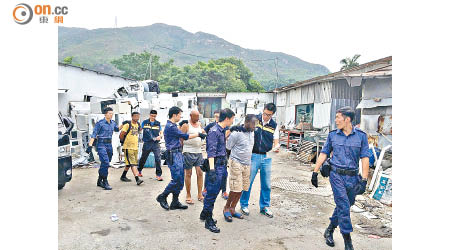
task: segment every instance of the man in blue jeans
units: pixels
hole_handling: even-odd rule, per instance
[[[272,211],[269,209],[270,205],[270,198],[271,186],[270,182],[271,178],[271,171],[272,159],[267,157],[267,153],[273,149],[274,152],[279,152],[279,130],[276,123],[272,118],[276,111],[276,107],[273,103],[269,103],[264,106],[263,113],[257,116],[259,122],[255,129],[254,136],[254,144],[252,152],[251,163],[250,183],[250,187],[248,191],[243,191],[240,200],[241,210],[244,215],[249,215],[248,203],[253,182],[259,170],[260,172],[260,178],[261,186],[259,203],[260,209],[260,213],[270,218],[274,217]]]

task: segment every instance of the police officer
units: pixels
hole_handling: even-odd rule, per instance
[[[343,107],[337,111],[335,121],[337,129],[330,132],[326,142],[320,154],[313,172],[311,182],[317,189],[318,185],[317,175],[320,168],[331,152],[333,152],[330,162],[331,168],[329,172],[325,171],[321,171],[326,177],[329,173],[329,178],[333,193],[336,207],[330,220],[330,223],[324,234],[327,245],[334,246],[333,233],[335,229],[338,225],[343,236],[346,250],[353,250],[350,234],[353,230],[350,217],[350,207],[354,204],[356,195],[365,193],[369,168],[369,152],[368,141],[366,133],[351,125],[355,115],[354,110],[350,107]],[[362,159],[362,177],[358,175],[359,169],[359,159]]]
[[[142,121],[143,135],[143,139],[144,143],[141,157],[139,161],[139,165],[138,169],[140,178],[142,175],[142,171],[146,161],[150,153],[153,152],[155,159],[156,174],[156,178],[158,181],[162,181],[161,157],[160,148],[159,141],[160,143],[162,133],[161,128],[160,122],[156,120],[157,112],[156,110],[151,110],[149,119]]]
[[[208,124],[204,129],[207,134],[208,134],[210,129],[216,125],[218,123],[220,114],[220,110],[216,110],[215,109],[214,114],[215,121]],[[221,184],[222,197],[226,200],[228,199],[228,193],[226,192],[227,186],[227,179],[228,175],[224,176],[223,180]],[[225,130],[225,137],[228,138],[228,137],[231,132],[229,131],[229,127],[226,127]],[[204,187],[203,196],[206,196],[206,190],[207,180],[206,178],[204,185],[205,183]]]
[[[106,190],[110,190],[112,189],[107,180],[108,174],[108,170],[113,153],[112,145],[111,143],[113,132],[119,132],[119,128],[116,123],[116,122],[112,120],[113,113],[113,109],[107,106],[104,111],[105,118],[96,123],[87,148],[86,152],[89,153],[92,151],[92,146],[96,138],[97,140],[97,150],[98,154],[101,164],[98,172],[99,176],[98,177],[97,186],[102,187]]]
[[[267,157],[267,153],[273,149],[273,152],[279,152],[279,130],[276,122],[272,118],[276,111],[276,107],[273,103],[269,103],[264,106],[263,113],[257,116],[259,122],[255,129],[254,136],[254,142],[251,159],[251,163],[250,186],[248,191],[243,191],[240,200],[241,210],[244,215],[249,215],[248,205],[253,182],[259,170],[260,174],[261,185],[259,205],[260,207],[260,213],[270,218],[273,218],[273,212],[269,209],[270,205],[270,200],[271,186],[270,182],[272,159]]]
[[[206,148],[209,166],[214,166],[214,170],[212,169],[207,172],[206,177],[208,181],[206,185],[207,194],[204,200],[204,206],[199,219],[205,219],[205,228],[206,228],[215,233],[219,233],[220,229],[216,227],[216,223],[212,217],[213,210],[215,201],[220,191],[221,185],[227,173],[226,164],[227,166],[226,152],[225,129],[233,124],[235,113],[227,108],[220,111],[219,122],[209,130]]]
[[[176,123],[179,122],[182,116],[182,110],[178,107],[175,106],[169,109],[169,120],[168,120],[164,130],[164,134],[166,149],[166,158],[171,174],[172,179],[163,192],[156,199],[164,209],[168,210],[171,209],[186,209],[189,207],[179,202],[179,194],[184,185],[184,161],[182,153],[180,138],[185,140],[192,139],[197,137],[206,138],[206,134],[200,133],[190,135],[182,132],[178,127]],[[167,202],[167,197],[171,192],[173,195],[173,199],[170,208]]]

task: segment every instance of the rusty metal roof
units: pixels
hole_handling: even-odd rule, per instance
[[[345,76],[362,76],[369,72],[373,72],[372,76],[392,74],[392,55],[387,57],[383,58],[363,64],[341,71],[336,72],[326,75],[320,76],[306,80],[301,81],[282,87],[274,89],[273,92],[281,92],[285,91],[305,85],[307,85],[316,82],[321,82],[333,80],[341,78]],[[375,67],[379,65],[380,66],[374,69],[370,67]],[[386,74],[382,73],[385,68]],[[383,71],[377,71],[381,69]]]

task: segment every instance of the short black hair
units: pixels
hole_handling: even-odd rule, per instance
[[[157,111],[156,110],[152,110],[151,109],[150,114],[157,114]]]
[[[181,110],[182,109],[176,106],[174,106],[169,109],[169,113],[168,115],[170,120],[173,116],[174,115],[176,115],[180,113],[180,112],[184,112]]]
[[[274,103],[267,103],[266,105],[265,103],[264,110],[272,111],[274,114],[276,111],[276,107]]]
[[[353,121],[355,116],[355,111],[349,106],[344,106],[346,107],[339,108],[336,113],[341,113],[345,120],[345,117],[349,117],[351,121]]]
[[[255,120],[257,119],[256,115],[252,114],[247,114],[245,117],[245,123],[251,122],[254,118]]]
[[[225,120],[227,118],[231,118],[235,116],[235,114],[231,109],[227,108],[220,110],[219,122],[221,122]]]
[[[103,114],[105,114],[110,111],[114,111],[113,110],[111,107],[107,107],[103,110]]]
[[[220,114],[220,110],[216,110],[215,109],[214,114]]]
[[[136,111],[134,112],[132,112],[132,116],[136,115],[136,114],[140,115],[140,113]]]

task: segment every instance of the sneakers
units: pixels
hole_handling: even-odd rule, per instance
[[[248,207],[241,207],[241,210],[244,215],[249,216],[249,211]]]
[[[139,178],[136,182],[137,185],[139,185],[143,183],[144,181],[140,179]]]
[[[163,181],[163,178],[160,176],[156,176],[157,181]]]
[[[143,177],[142,173],[140,171],[138,174],[138,177]]]
[[[131,179],[128,178],[124,176],[123,175],[120,179],[121,181],[126,182],[131,182]]]
[[[266,207],[260,210],[261,215],[262,214],[265,215],[270,218],[273,218],[273,214],[271,210],[267,207]]]

